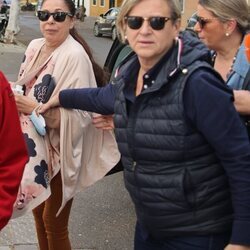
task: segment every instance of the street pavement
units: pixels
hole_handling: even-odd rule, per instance
[[[129,250],[133,249],[133,239],[135,219],[135,215],[133,206],[127,192],[124,187],[122,172],[120,172],[104,178],[88,189],[77,194],[74,200],[69,223],[69,231],[72,247],[72,249],[91,250]],[[29,18],[33,21],[32,15],[35,13],[22,13],[20,18],[24,21],[20,24],[21,30],[16,37],[16,45],[11,44],[7,45],[0,42],[0,70],[3,71],[9,81],[14,81],[17,79],[18,71],[26,47],[31,40],[42,36],[37,25],[37,29],[32,28]],[[0,232],[0,250],[37,250],[38,246],[32,213],[25,216],[11,220],[7,226]],[[95,40],[91,36],[94,18],[87,17],[84,23],[77,22],[77,28],[87,36],[92,41],[87,41],[88,43],[95,44]],[[99,63],[103,65],[105,57],[101,51],[107,54],[108,50],[101,50],[96,52],[96,57],[99,58]],[[111,43],[109,38],[102,38],[104,43],[108,44]]]

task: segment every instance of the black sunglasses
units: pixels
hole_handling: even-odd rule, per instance
[[[201,29],[205,29],[204,28],[206,25],[208,23],[213,22],[211,21],[218,18],[205,18],[198,16],[197,15],[196,20],[199,24]]]
[[[167,17],[163,17],[157,16],[151,17],[145,18],[147,17],[133,16],[126,16],[125,19],[129,28],[134,29],[138,29],[142,26],[144,21],[149,21],[149,23],[152,29],[155,30],[160,30],[164,28],[166,22],[170,20],[172,18]]]
[[[57,12],[51,13],[47,11],[37,11],[37,16],[39,20],[45,22],[43,21],[47,21],[50,17],[51,16],[53,16],[53,19],[57,22],[64,22],[66,18],[66,16],[72,17],[74,16],[70,13],[58,11],[60,12]]]

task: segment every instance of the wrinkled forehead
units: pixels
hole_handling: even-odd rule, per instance
[[[155,16],[166,16],[170,15],[171,11],[168,3],[164,0],[142,0],[133,5],[128,11],[127,15],[144,16],[144,17]]]

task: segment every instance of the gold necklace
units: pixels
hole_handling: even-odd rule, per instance
[[[240,49],[238,49],[234,57],[233,58],[232,63],[227,74],[226,75],[227,79],[228,79],[233,71],[233,67],[237,57],[238,51]]]

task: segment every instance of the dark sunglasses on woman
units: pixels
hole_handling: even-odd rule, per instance
[[[157,16],[151,17],[145,18],[147,17],[133,16],[126,16],[125,19],[129,28],[137,30],[136,29],[142,28],[140,27],[142,26],[144,21],[148,21],[150,25],[153,30],[160,30],[164,28],[166,22],[170,20],[172,18],[168,17],[163,17]]]
[[[218,19],[216,17],[214,18],[205,18],[198,16],[196,17],[197,23],[199,23],[201,29],[205,29],[204,28],[208,22],[209,23],[213,21],[211,20]]]
[[[43,21],[47,21],[50,17],[51,16],[53,16],[53,19],[57,22],[64,22],[67,16],[72,17],[74,16],[70,13],[58,11],[60,12],[57,12],[51,13],[47,11],[37,11],[37,16],[39,20],[45,22]]]

